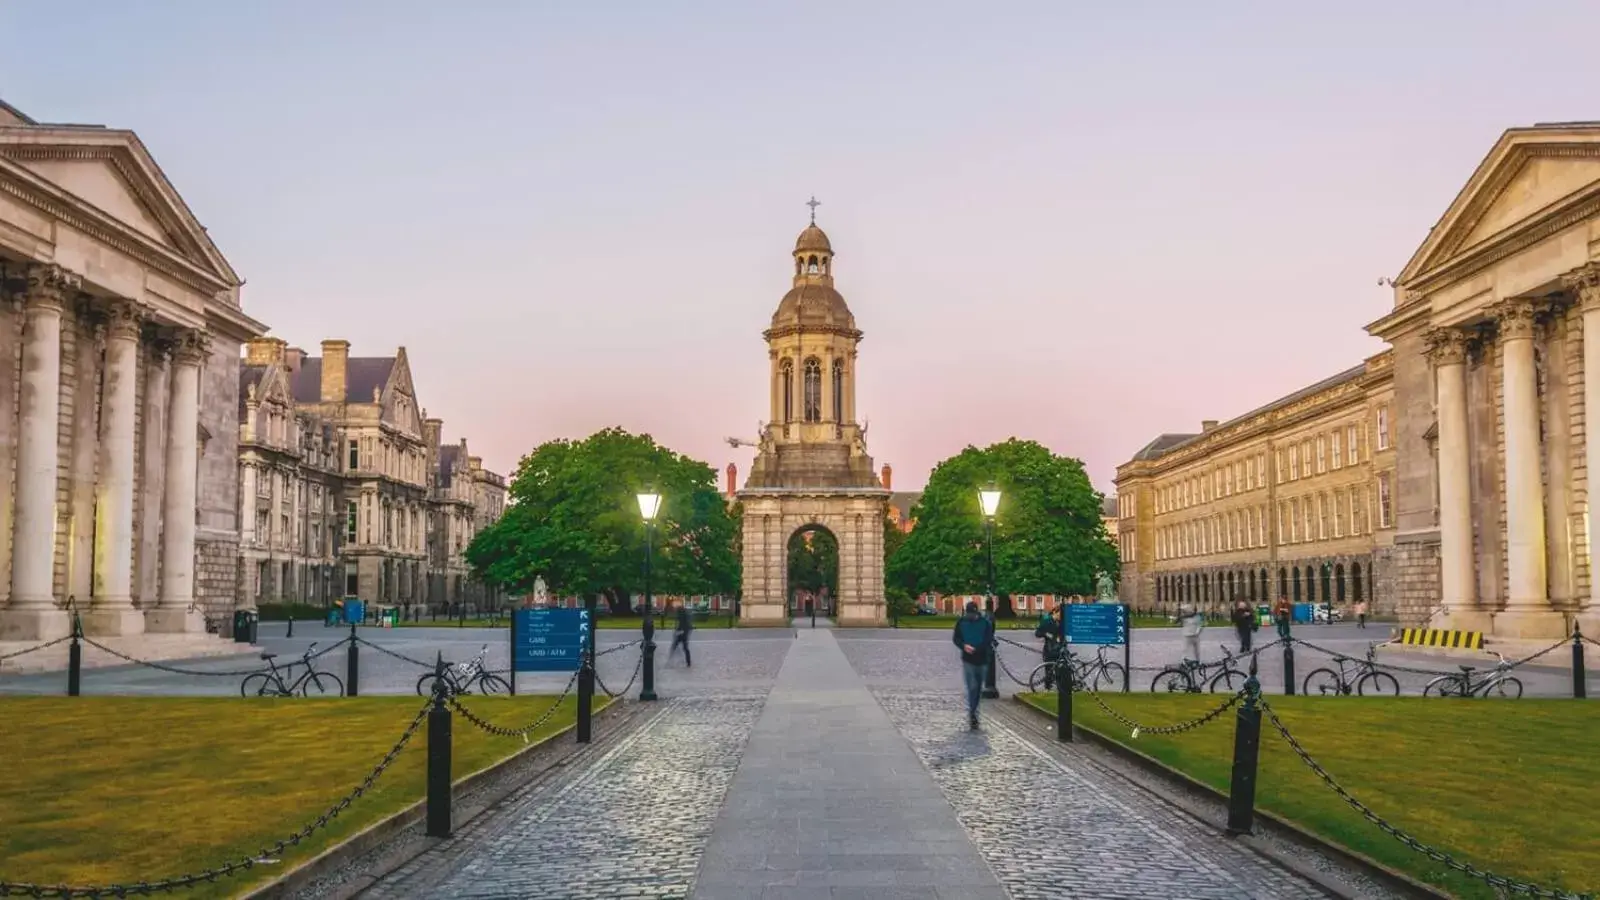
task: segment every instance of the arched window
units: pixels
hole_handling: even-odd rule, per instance
[[[844,366],[842,360],[837,358],[832,361],[832,390],[833,416],[835,422],[843,422],[845,419],[843,407],[844,393]]]
[[[786,359],[781,363],[780,387],[782,395],[782,414],[784,422],[792,421],[793,391],[793,368],[792,361]]]
[[[1336,590],[1336,599],[1338,603],[1342,605],[1346,602],[1346,593],[1345,570],[1343,564],[1335,564],[1334,571],[1334,575]]]
[[[813,357],[807,359],[804,363],[804,421],[810,423],[821,422],[821,365],[819,360]]]
[[[819,271],[819,264],[818,259],[815,255],[808,257],[807,268],[808,274],[817,274]]]
[[[1351,569],[1351,574],[1353,590],[1353,598],[1355,602],[1362,602],[1364,597],[1361,567],[1359,563],[1353,563]]]

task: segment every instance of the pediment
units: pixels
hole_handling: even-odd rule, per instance
[[[239,278],[134,133],[128,130],[44,126],[0,127],[0,158],[10,161],[62,193],[117,222],[122,226],[228,285],[240,284]]]
[[[1600,196],[1600,124],[1584,123],[1562,126],[1541,126],[1507,131],[1488,154],[1406,266],[1398,281],[1406,285],[1465,256],[1511,237],[1536,222],[1546,220],[1581,201]]]
[[[405,348],[400,347],[382,395],[382,419],[406,434],[420,437],[422,433],[422,424],[420,412],[416,399]]]

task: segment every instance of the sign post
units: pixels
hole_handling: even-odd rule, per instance
[[[1067,643],[1090,644],[1104,646],[1122,646],[1124,650],[1124,668],[1123,689],[1126,694],[1130,689],[1131,637],[1131,619],[1128,606],[1124,604],[1095,603],[1091,604],[1070,604],[1065,607],[1064,623]]]

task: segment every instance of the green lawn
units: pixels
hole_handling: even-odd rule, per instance
[[[1270,703],[1307,752],[1350,792],[1396,826],[1424,842],[1495,873],[1569,891],[1600,891],[1593,815],[1600,804],[1600,706],[1573,700],[1454,701],[1420,698],[1339,698],[1271,697]],[[1464,898],[1493,900],[1495,893],[1485,885],[1445,869],[1371,825],[1311,772],[1264,717],[1257,805],[1420,880]],[[1201,729],[1170,737],[1143,733],[1136,739],[1086,697],[1073,703],[1074,723],[1134,748],[1224,792],[1228,791],[1234,724],[1231,712]],[[1187,720],[1215,706],[1215,695],[1106,695],[1106,704],[1130,719],[1153,726]],[[1025,696],[1026,702],[1055,715],[1055,696]]]
[[[102,697],[17,697],[0,699],[0,740],[5,762],[0,773],[0,880],[87,885],[172,877],[239,859],[294,833],[352,790],[391,748],[424,702],[416,697],[367,697],[320,700],[282,699]],[[395,761],[364,796],[298,848],[287,849],[277,862],[178,895],[224,898],[266,881],[425,795],[426,721]],[[523,740],[487,735],[456,715],[453,730],[453,773],[458,779],[527,747]],[[555,698],[525,695],[518,698],[471,696],[467,707],[495,724],[517,729],[533,721]],[[537,741],[572,723],[576,700],[569,699],[531,739]]]

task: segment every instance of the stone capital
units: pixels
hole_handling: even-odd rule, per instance
[[[1575,295],[1584,311],[1600,309],[1600,263],[1590,262],[1565,274],[1562,280],[1563,286]]]
[[[52,309],[59,313],[64,311],[68,302],[75,298],[81,283],[77,275],[62,267],[54,264],[35,264],[28,267],[23,298],[25,305],[30,308]]]
[[[105,327],[110,338],[115,339],[137,340],[141,336],[143,326],[148,314],[146,307],[134,301],[118,298],[110,301],[105,305],[104,314]]]
[[[1538,316],[1541,311],[1541,304],[1534,300],[1520,298],[1503,301],[1490,308],[1496,319],[1501,342],[1523,339],[1533,339],[1537,325]]]
[[[1471,336],[1458,328],[1438,327],[1429,330],[1424,336],[1427,345],[1426,354],[1435,366],[1456,365],[1464,364]]]
[[[180,329],[174,335],[172,341],[172,359],[176,364],[198,366],[203,364],[210,355],[211,336],[205,332],[195,329]]]

